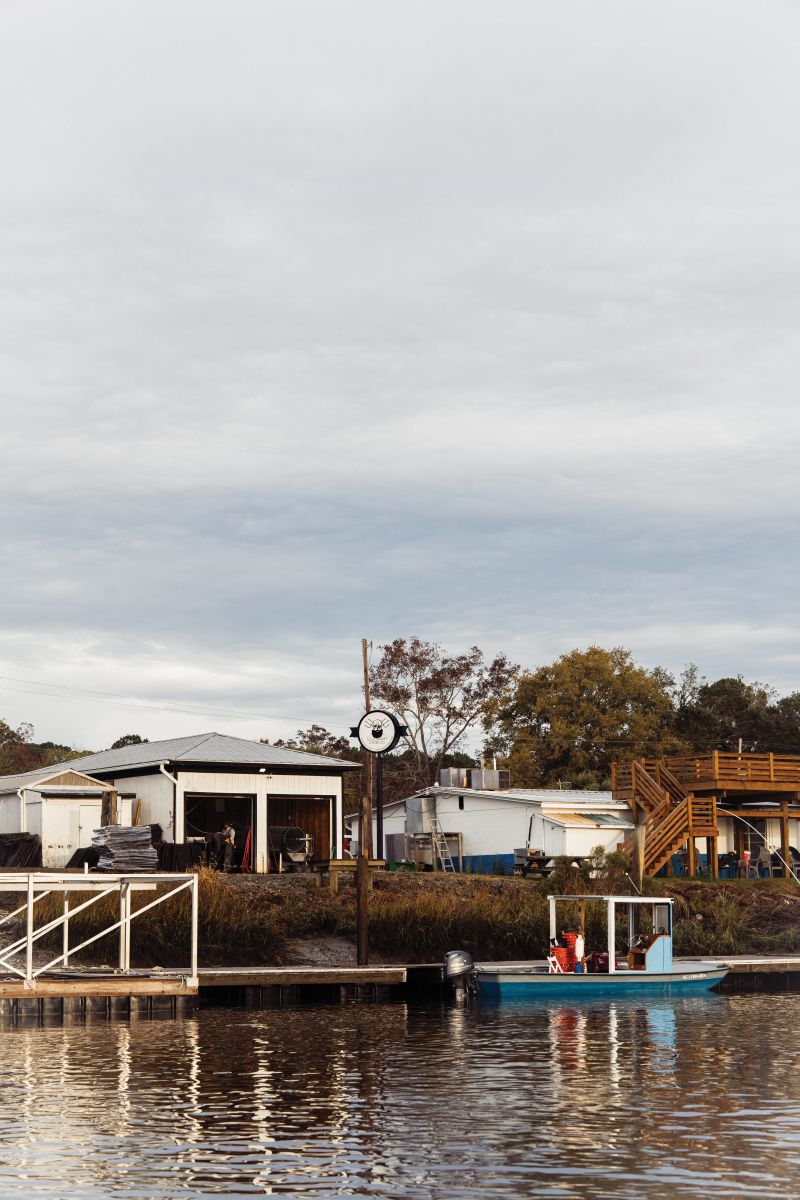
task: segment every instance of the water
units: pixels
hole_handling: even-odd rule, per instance
[[[196,1197],[306,1196],[635,1198],[800,1196],[800,996],[710,996],[697,999],[485,1008],[470,1011],[396,1004],[304,1007],[259,1011],[216,1009],[173,1020],[3,1027],[0,1075],[0,1197],[184,1200]]]

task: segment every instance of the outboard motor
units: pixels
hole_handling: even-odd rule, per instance
[[[456,1001],[463,1002],[476,996],[479,989],[477,971],[472,957],[467,951],[457,950],[445,953],[442,968],[442,977],[444,982],[450,985],[451,994]]]

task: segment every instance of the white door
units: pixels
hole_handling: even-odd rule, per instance
[[[93,831],[100,826],[101,818],[101,808],[99,804],[80,804],[79,810],[78,848],[85,848],[91,845]]]

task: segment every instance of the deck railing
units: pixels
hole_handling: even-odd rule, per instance
[[[26,987],[35,988],[35,979],[60,965],[68,969],[70,957],[111,933],[119,931],[119,974],[131,974],[131,933],[133,921],[187,889],[191,892],[191,961],[188,968],[176,969],[176,973],[186,973],[186,988],[197,989],[198,945],[198,875],[152,874],[125,874],[84,875],[68,872],[29,871],[0,874],[0,893],[19,893],[26,898],[15,910],[0,917],[0,929],[18,919],[25,919],[25,935],[0,948],[0,967],[24,981]],[[98,932],[75,945],[70,945],[70,920],[103,899],[114,896],[118,898],[119,919],[108,923]],[[60,929],[62,933],[62,948],[60,953],[43,965],[34,966],[34,949],[37,942]],[[58,896],[63,905],[61,914],[36,928],[36,905],[49,896]],[[132,896],[133,892],[156,891],[159,884],[166,889],[151,901],[133,911]],[[89,897],[70,908],[70,896],[89,893]],[[24,968],[11,961],[24,955]]]
[[[656,782],[665,786],[672,792],[675,784],[685,793],[695,787],[711,787],[762,786],[767,790],[773,785],[778,788],[797,787],[800,791],[800,756],[779,755],[772,753],[741,753],[717,750],[698,755],[672,756],[661,760],[643,759],[639,763]],[[635,763],[616,763],[612,769],[612,789],[616,792],[632,791],[635,780]]]

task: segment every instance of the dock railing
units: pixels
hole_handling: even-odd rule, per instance
[[[190,963],[188,968],[170,968],[168,973],[185,975],[187,989],[196,990],[198,985],[198,923],[199,899],[197,875],[153,874],[78,874],[72,872],[30,871],[0,873],[0,893],[19,893],[26,898],[14,911],[0,916],[0,930],[24,916],[26,934],[5,945],[0,945],[0,967],[23,981],[26,988],[35,989],[37,978],[59,966],[69,968],[70,957],[102,938],[119,930],[119,965],[115,975],[131,975],[131,934],[133,921],[187,889],[191,895],[191,936]],[[77,915],[106,898],[118,896],[119,918],[108,923],[103,929],[75,945],[70,945],[70,922]],[[62,951],[43,965],[34,966],[34,948],[36,943],[61,928],[62,932]],[[49,896],[58,896],[64,905],[61,914],[35,927],[35,906]],[[165,890],[149,902],[133,910],[132,893],[156,891],[160,884]],[[70,908],[70,897],[76,894],[91,894],[75,906]],[[24,955],[24,967],[12,961]]]

